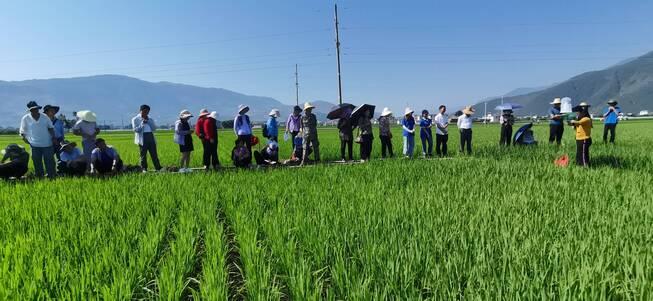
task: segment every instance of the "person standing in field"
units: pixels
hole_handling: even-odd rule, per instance
[[[563,120],[563,114],[561,114],[561,103],[562,103],[560,98],[555,98],[553,102],[550,103],[552,106],[549,111],[549,120],[550,118],[549,125],[550,129],[549,138],[549,142],[550,144],[555,141],[557,145],[561,145],[561,143],[564,131]]]
[[[52,123],[54,127],[54,133],[56,144],[53,145],[54,149],[55,155],[58,159],[61,150],[60,143],[64,141],[65,137],[65,130],[64,126],[63,121],[57,118],[56,115],[59,111],[61,107],[50,105],[46,105],[43,109],[43,113],[48,116]]]
[[[42,107],[32,100],[27,105],[29,113],[22,117],[19,132],[24,142],[31,146],[32,154],[32,159],[34,167],[34,172],[37,177],[44,177],[46,171],[48,178],[52,179],[56,177],[56,163],[54,157],[54,148],[53,146],[56,142],[54,130],[54,126],[48,116],[39,112]],[[43,168],[45,164],[45,172]]]
[[[189,123],[189,119],[194,116],[187,110],[182,110],[179,115],[179,119],[175,123],[174,142],[179,145],[181,155],[179,172],[182,173],[191,172],[190,166],[191,154],[194,150],[192,136],[193,132]]]
[[[239,105],[238,110],[238,114],[234,120],[234,132],[237,136],[239,140],[243,142],[246,146],[251,155],[252,147],[251,141],[252,135],[252,127],[249,116],[248,117],[247,113],[250,109],[247,105]]]
[[[615,135],[616,127],[618,122],[619,116],[622,112],[619,106],[617,106],[618,102],[615,100],[608,100],[608,106],[605,110],[603,115],[604,121],[603,142],[606,143],[608,142],[608,133],[610,133],[610,138],[609,142],[614,144],[615,140]]]
[[[466,148],[467,153],[471,155],[472,151],[472,125],[473,121],[472,116],[475,111],[471,106],[468,106],[463,109],[463,114],[458,118],[457,125],[459,129],[460,133],[460,149],[461,153],[464,153]]]
[[[365,162],[370,160],[371,156],[373,139],[373,133],[371,119],[372,118],[370,110],[365,110],[360,117],[358,121],[358,127],[360,131],[360,150],[361,162]]]
[[[269,141],[273,141],[278,142],[278,124],[277,119],[280,115],[280,113],[278,109],[272,109],[269,114],[269,118],[266,122],[265,127],[266,137]]]
[[[500,146],[510,146],[512,137],[513,127],[515,120],[512,110],[503,110],[502,114],[500,118],[501,129],[500,138]]]
[[[353,126],[351,120],[351,116],[352,110],[349,108],[343,110],[343,115],[339,118],[337,126],[338,130],[339,130],[340,146],[341,161],[345,163],[347,157],[350,162],[353,160]],[[345,150],[347,150],[348,157],[345,156]]]
[[[403,135],[403,153],[405,158],[411,158],[413,157],[415,141],[414,142],[415,130],[415,120],[413,116],[414,111],[410,108],[406,108],[405,111],[404,117],[402,121]]]
[[[149,117],[150,107],[147,104],[141,105],[139,114],[132,119],[132,126],[135,133],[135,138],[134,143],[138,145],[140,150],[140,165],[144,173],[148,168],[147,155],[149,152],[151,159],[156,171],[161,171],[162,167],[159,161],[156,142],[154,134],[157,128],[155,120]]]
[[[26,174],[28,170],[29,158],[29,153],[27,153],[23,147],[16,144],[10,144],[4,149],[0,152],[3,156],[0,162],[0,178],[7,180],[11,178],[20,178]]]
[[[82,146],[84,155],[88,161],[90,159],[91,153],[95,147],[95,142],[97,135],[101,132],[97,124],[97,119],[96,114],[90,111],[80,111],[76,113],[78,120],[73,127],[73,134],[82,137]]]
[[[569,124],[575,128],[576,136],[576,144],[577,148],[576,155],[576,165],[584,167],[589,167],[590,163],[590,158],[589,149],[592,144],[591,131],[593,126],[589,110],[590,105],[585,102],[581,102],[579,106],[574,109],[577,111],[577,119],[569,121]]]
[[[60,159],[58,163],[58,167],[59,173],[63,175],[76,176],[83,176],[87,170],[89,160],[85,158],[80,150],[75,146],[77,146],[75,142],[71,142],[64,140],[60,146],[61,150]]]
[[[428,111],[423,109],[420,121],[420,138],[422,143],[423,157],[431,157],[432,155],[433,144],[432,127],[432,120]]]
[[[213,122],[209,121],[209,117],[210,115],[208,109],[201,109],[195,127],[195,134],[199,137],[203,147],[203,162],[205,170],[207,171],[211,170],[211,166],[215,168],[219,165],[217,154],[217,130],[212,127]]]
[[[381,143],[381,152],[382,158],[386,158],[386,153],[390,157],[394,157],[393,149],[392,144],[392,134],[391,129],[392,113],[389,108],[385,107],[382,112],[378,120],[379,124],[379,136]]]
[[[291,135],[293,150],[298,146],[295,143],[295,139],[301,130],[301,115],[302,109],[298,106],[294,106],[293,111],[289,116],[286,122],[286,126],[285,131],[286,135],[290,134]]]
[[[439,112],[436,116],[434,120],[436,127],[436,154],[441,157],[447,156],[448,131],[449,119],[448,114],[446,114],[446,106],[440,104],[439,108]]]
[[[96,141],[96,148],[92,151],[91,162],[91,174],[104,174],[117,173],[123,170],[123,163],[117,151],[111,146],[107,145],[104,139],[98,138]]]
[[[317,120],[316,115],[311,112],[316,107],[308,102],[304,104],[304,114],[301,119],[301,128],[303,132],[303,152],[302,161],[300,165],[304,165],[308,158],[308,148],[313,150],[315,162],[320,162],[319,147],[319,143],[317,129]]]

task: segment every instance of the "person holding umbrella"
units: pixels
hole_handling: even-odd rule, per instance
[[[460,133],[460,149],[461,153],[464,153],[466,148],[467,153],[471,155],[472,151],[472,126],[473,120],[471,116],[474,114],[475,110],[470,106],[466,106],[462,111],[462,115],[458,117],[457,125],[459,129]]]
[[[374,108],[375,107],[365,104],[356,109],[356,111],[351,115],[356,116],[357,121],[357,125],[359,129],[359,136],[358,140],[360,143],[360,150],[361,162],[370,161],[371,156],[373,137],[372,125],[371,120]]]
[[[621,114],[621,110],[619,106],[617,106],[618,102],[615,100],[608,100],[608,107],[604,111],[603,117],[604,121],[603,142],[606,143],[608,142],[608,133],[610,133],[610,138],[609,142],[614,144],[615,140],[615,134],[616,128],[618,121],[619,115]]]
[[[381,142],[381,150],[382,158],[386,158],[386,154],[389,154],[390,157],[394,157],[392,143],[392,136],[391,127],[392,113],[389,108],[385,107],[382,112],[378,120],[379,124],[379,135]]]
[[[502,115],[500,117],[501,130],[500,137],[500,141],[499,146],[510,146],[512,137],[513,128],[514,122],[515,124],[515,119],[513,115],[513,111],[510,109],[502,111]]]
[[[447,155],[448,132],[449,120],[448,114],[446,114],[446,106],[440,104],[439,108],[439,112],[436,116],[434,120],[436,125],[436,154],[441,157]]]
[[[252,149],[251,139],[252,135],[252,127],[249,116],[248,117],[247,113],[250,109],[248,106],[240,104],[238,108],[238,113],[234,120],[234,132],[237,136],[239,140],[243,142],[246,146],[251,155]]]
[[[402,121],[403,135],[403,153],[406,158],[413,158],[414,147],[415,141],[414,142],[415,130],[415,120],[413,116],[414,111],[410,108],[406,108],[405,111],[404,117]]]
[[[420,138],[422,143],[423,157],[432,157],[433,142],[432,129],[432,120],[428,111],[429,110],[423,110],[420,120]]]
[[[555,98],[553,102],[549,103],[553,106],[549,110],[549,119],[550,117],[549,125],[550,129],[549,140],[550,145],[555,141],[557,145],[561,145],[561,143],[564,131],[563,122],[564,116],[561,112],[561,106],[562,102],[560,98]]]
[[[576,143],[577,147],[576,156],[576,165],[584,167],[589,167],[590,161],[589,149],[592,143],[591,133],[592,127],[592,121],[588,110],[590,106],[587,102],[582,102],[572,110],[577,113],[577,119],[569,121],[569,124],[575,128],[576,134]]]
[[[293,150],[298,146],[295,143],[295,139],[301,130],[301,115],[302,109],[298,106],[294,106],[293,111],[288,117],[286,122],[285,133],[286,136],[291,135]]]
[[[303,153],[302,160],[300,165],[304,165],[308,158],[308,149],[312,149],[314,154],[315,162],[320,162],[319,147],[319,143],[317,129],[317,116],[311,111],[316,107],[308,102],[304,104],[304,114],[301,119],[301,128],[303,132]]]
[[[337,126],[338,130],[339,130],[340,146],[341,161],[344,162],[346,161],[345,150],[347,150],[348,158],[349,162],[353,160],[353,126],[351,121],[351,117],[352,109],[353,105],[351,105],[340,109],[341,113]]]

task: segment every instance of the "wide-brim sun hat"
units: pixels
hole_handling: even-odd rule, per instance
[[[46,112],[51,109],[54,110],[54,114],[57,114],[60,110],[60,108],[61,107],[48,104],[49,105],[44,106],[43,108],[43,112]]]
[[[381,115],[383,117],[384,117],[388,116],[392,114],[392,110],[391,112],[388,107],[385,107],[382,112]]]
[[[549,104],[553,105],[558,104],[562,104],[561,98],[556,98],[553,100],[554,101]]]
[[[209,115],[209,117],[217,120],[217,117],[218,115],[216,111],[212,111]]]
[[[608,101],[607,104],[612,105],[612,104],[616,105],[618,103],[617,100],[612,99]]]
[[[95,122],[97,121],[97,117],[96,114],[91,111],[87,110],[85,110],[77,112],[77,117],[83,121],[90,122]]]
[[[28,108],[27,111],[32,111],[30,110],[39,109],[39,111],[42,107],[38,105],[35,101],[30,101],[29,103],[28,101],[27,108]]]
[[[410,108],[405,108],[405,112],[404,115],[409,115],[415,113],[413,112],[415,111]]]
[[[243,114],[247,113],[250,109],[249,106],[245,105],[242,105],[242,104],[238,106],[238,114]]]
[[[65,140],[61,142],[60,145],[61,148],[65,148],[65,147],[70,145],[74,147],[77,145],[75,144],[77,143],[73,142],[67,140]]]
[[[280,115],[280,111],[277,109],[272,109],[269,113],[268,115],[271,116],[279,117]]]
[[[315,106],[313,106],[310,102],[306,102],[304,105],[304,110],[311,109],[315,108]]]
[[[199,117],[201,117],[209,115],[211,113],[206,109],[201,109],[199,115]]]
[[[182,110],[179,115],[179,118],[184,119],[189,118],[194,116],[190,113],[190,111],[189,110]]]
[[[470,115],[474,114],[475,112],[474,108],[470,106],[467,106],[462,110],[463,114]]]
[[[579,106],[582,107],[591,107],[591,105],[584,101],[580,103]]]

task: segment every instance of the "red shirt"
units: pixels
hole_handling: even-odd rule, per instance
[[[203,125],[205,140],[217,140],[217,133],[216,120],[210,117],[208,117],[203,120]]]
[[[202,139],[204,139],[204,134],[203,136],[204,130],[204,124],[206,120],[206,116],[202,116],[198,118],[198,119],[195,126],[195,131],[196,135]]]

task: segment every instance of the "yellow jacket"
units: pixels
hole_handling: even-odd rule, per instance
[[[576,140],[585,140],[591,138],[592,120],[588,117],[584,117],[577,121],[572,121],[572,123],[575,127],[576,131]]]

